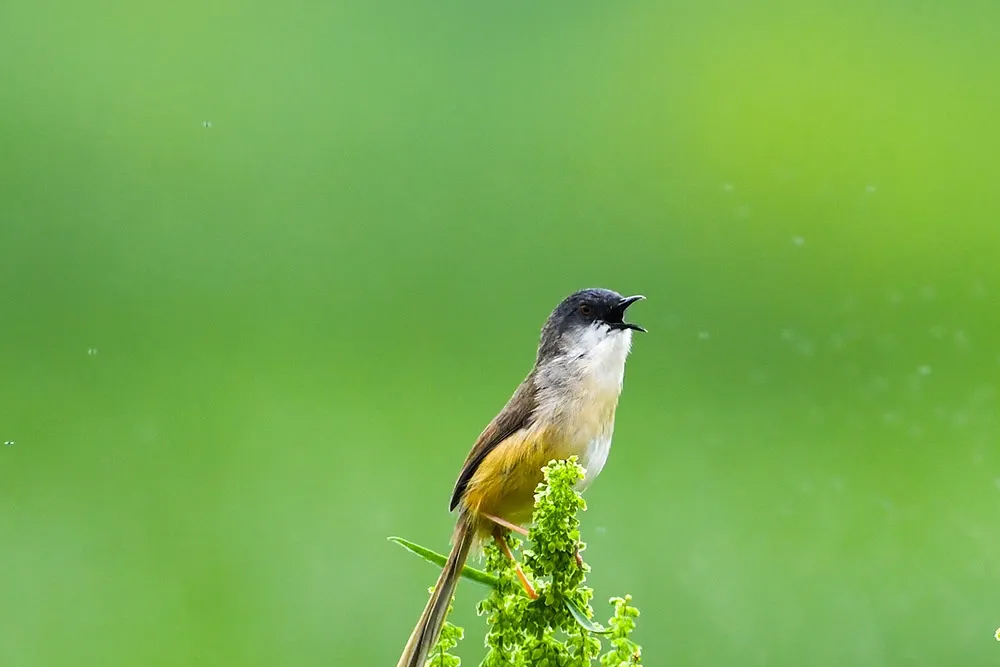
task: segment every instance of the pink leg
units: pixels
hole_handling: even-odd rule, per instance
[[[520,526],[507,521],[499,517],[487,514],[483,514],[481,515],[493,522],[525,537],[529,536],[529,531],[526,529]]]
[[[502,527],[496,526],[493,532],[494,539],[501,550],[513,563],[518,577],[527,595],[533,600],[538,598],[538,595],[514,557],[506,541]]]

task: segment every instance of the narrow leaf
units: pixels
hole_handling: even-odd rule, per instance
[[[579,608],[575,602],[565,597],[564,602],[567,609],[573,617],[576,622],[584,629],[592,633],[599,634],[608,634],[612,632],[613,628],[605,628],[589,619],[583,610]]]
[[[443,567],[447,560],[446,556],[402,538],[393,536],[386,539],[392,542],[436,565]],[[494,588],[498,585],[498,579],[486,572],[465,565],[462,570],[461,576],[475,582]]]

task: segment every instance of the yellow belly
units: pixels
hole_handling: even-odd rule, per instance
[[[533,427],[517,433],[501,443],[486,456],[471,478],[462,499],[465,508],[475,514],[489,514],[519,525],[525,525],[530,522],[533,509],[535,489],[542,480],[541,469],[551,461],[576,456],[584,463],[591,444],[601,437],[610,438],[618,395],[615,391],[613,395],[597,396],[592,394],[566,405],[549,419],[540,418]]]

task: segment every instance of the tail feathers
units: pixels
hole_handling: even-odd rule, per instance
[[[397,663],[397,667],[424,667],[428,654],[435,644],[445,619],[456,585],[469,553],[475,533],[464,520],[460,520],[455,532],[452,549],[434,588],[433,592]]]

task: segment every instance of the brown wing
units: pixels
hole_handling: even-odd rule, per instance
[[[469,482],[476,470],[488,454],[501,443],[517,431],[530,426],[534,418],[534,413],[537,403],[534,377],[533,373],[525,379],[502,410],[481,433],[466,459],[454,488],[450,503],[450,510],[454,510],[462,497]]]

